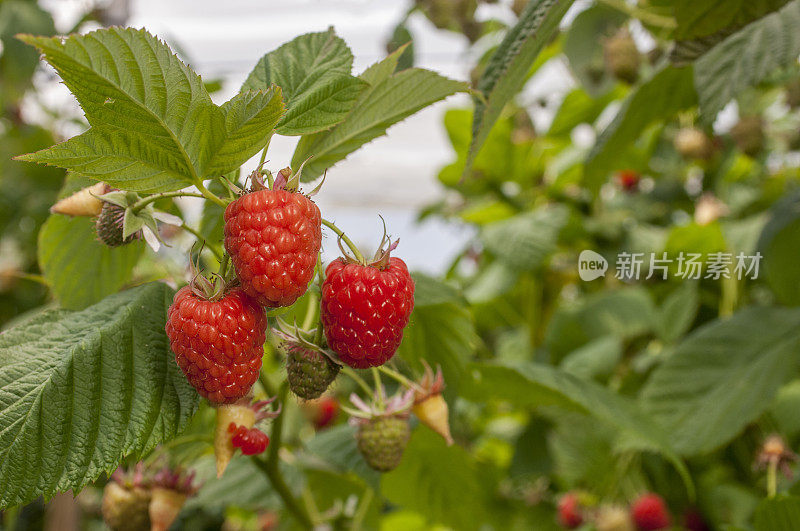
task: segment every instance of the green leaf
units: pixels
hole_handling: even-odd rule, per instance
[[[186,426],[198,403],[198,395],[190,386],[174,361],[164,329],[167,310],[174,292],[162,283],[151,283],[109,297],[97,304],[79,312],[62,310],[42,312],[18,327],[5,331],[0,337],[0,508],[26,503],[40,496],[48,497],[70,489],[76,492],[105,473],[112,472],[126,455],[141,456],[160,443],[173,437]]]
[[[759,239],[757,247],[763,256],[763,273],[766,280],[778,300],[787,305],[800,305],[800,273],[796,265],[797,248],[800,243],[800,194],[793,194],[776,204],[772,210],[772,216],[763,230]]]
[[[604,57],[603,41],[614,35],[620,26],[624,24],[628,16],[620,11],[604,4],[598,3],[579,13],[566,31],[563,48],[571,71],[590,95],[597,96],[607,92],[614,86],[615,80],[607,70]]]
[[[621,289],[593,294],[574,304],[564,304],[556,310],[546,331],[545,344],[555,362],[566,354],[586,344],[591,340],[610,335],[623,339],[629,339],[650,332],[654,328],[656,319],[656,309],[649,293],[642,287],[627,287]]]
[[[285,99],[287,112],[276,129],[278,133],[284,135],[297,135],[308,134],[327,129],[341,121],[352,108],[366,83],[350,75],[353,57],[345,42],[335,34],[332,27],[329,31],[302,35],[263,56],[243,84],[242,90],[264,90],[274,84],[282,88]]]
[[[693,84],[692,67],[665,67],[636,89],[625,101],[614,119],[599,136],[586,161],[585,176],[587,188],[596,192],[607,179],[611,171],[620,169],[620,154],[638,139],[645,128],[655,121],[668,119],[680,111],[696,104],[697,96]]]
[[[563,205],[542,208],[507,219],[487,224],[482,231],[481,240],[486,249],[506,265],[516,270],[523,271],[539,269],[548,257],[555,251],[559,233],[567,223],[569,212]]]
[[[743,25],[781,7],[788,0],[676,0],[673,7],[678,26],[673,37],[677,39],[686,39],[707,36],[730,27],[738,27]]]
[[[210,159],[225,139],[225,118],[219,108],[213,104],[199,76],[177,58],[165,43],[143,30],[114,27],[85,34],[51,38],[22,36],[22,41],[37,47],[78,100],[92,128],[76,140],[54,147],[55,153],[41,152],[26,156],[23,160],[52,163],[101,179],[121,188],[152,192],[179,189],[206,175]],[[103,164],[96,158],[113,155],[119,149],[121,159],[129,158],[127,165],[119,160]],[[76,168],[71,165],[90,166],[89,170]]]
[[[614,336],[605,336],[594,340],[568,354],[561,362],[561,368],[567,372],[586,379],[591,379],[597,377],[606,377],[612,374],[623,354],[623,346],[621,340]]]
[[[569,135],[576,126],[583,123],[593,123],[610,103],[623,95],[623,89],[612,89],[600,97],[594,98],[581,88],[576,88],[565,97],[555,115],[547,134],[551,136]]]
[[[800,410],[800,380],[795,379],[782,387],[777,394],[769,409],[769,415],[774,420],[777,427],[777,431],[789,439],[794,439],[797,434],[800,433],[800,416],[797,415],[797,411]]]
[[[317,434],[306,446],[306,451],[313,456],[322,460],[334,470],[342,474],[353,474],[359,477],[366,484],[377,490],[380,480],[380,474],[367,465],[356,446],[355,434],[356,428],[345,424],[333,427]]]
[[[753,522],[755,531],[791,531],[795,530],[800,519],[800,497],[792,496],[790,497],[785,497],[766,499],[761,502],[756,509]]]
[[[144,245],[141,241],[135,241],[127,245],[111,248],[101,243],[97,238],[93,220],[80,217],[75,218],[54,214],[49,217],[40,230],[38,244],[38,259],[44,276],[62,307],[69,309],[83,309],[118,291],[123,285],[131,279],[132,270],[143,253]]]
[[[693,282],[684,282],[667,296],[659,310],[656,322],[656,331],[660,339],[666,342],[672,342],[676,341],[691,328],[697,314],[699,306],[699,297],[697,284]]]
[[[37,152],[14,157],[18,160],[41,163],[62,168],[105,182],[111,186],[122,189],[146,193],[153,193],[181,189],[191,184],[190,169],[182,160],[160,146],[149,143],[147,138],[140,136],[138,132],[123,130],[101,125],[90,129],[80,135]]]
[[[486,497],[487,489],[469,453],[455,444],[448,447],[442,438],[430,430],[421,428],[415,430],[398,468],[382,477],[381,486],[383,494],[392,503],[425,515],[430,523],[438,523],[462,530],[478,529],[488,520]]]
[[[695,86],[699,99],[701,118],[710,124],[724,106],[746,88],[754,86],[765,79],[776,70],[796,63],[800,50],[800,0],[794,0],[775,13],[770,14],[752,23],[725,39],[702,56],[695,64]]]
[[[565,414],[559,410],[557,427],[547,432],[548,449],[553,459],[553,471],[564,487],[578,487],[587,488],[600,497],[612,497],[619,483],[620,463],[626,456],[615,455],[613,443],[616,435],[615,428],[590,417],[577,414]],[[635,484],[641,474],[634,468],[624,469],[626,483]]]
[[[478,402],[484,402],[487,397],[507,401],[521,408],[538,408],[548,406],[555,406],[571,411],[591,416],[616,429],[617,437],[615,447],[618,451],[635,450],[659,453],[674,465],[691,491],[692,484],[685,465],[674,451],[670,437],[629,399],[617,394],[594,382],[584,380],[550,366],[525,362],[507,362],[498,364],[472,363],[469,368],[473,378],[469,385],[464,386],[465,398]]]
[[[210,161],[207,173],[211,175],[225,174],[236,170],[249,159],[264,148],[284,110],[281,89],[273,87],[267,90],[251,91],[239,93],[220,107],[225,118],[226,140],[217,149]]]
[[[345,158],[363,145],[385,134],[388,128],[420,110],[448,96],[468,89],[466,83],[451,80],[431,71],[413,68],[391,75],[402,50],[398,50],[383,61],[371,67],[362,74],[361,78],[372,85],[362,92],[355,106],[343,121],[330,130],[301,137],[292,159],[292,166],[296,171],[306,159],[313,156],[304,167],[303,180],[308,181],[320,176],[326,169]]]
[[[433,366],[441,365],[449,396],[457,394],[464,372],[465,363],[470,357],[476,346],[476,335],[473,319],[464,299],[451,288],[427,276],[415,274],[415,306],[398,352],[399,356],[419,371],[423,369],[422,360]]]
[[[282,501],[265,476],[253,462],[251,458],[237,453],[229,464],[221,478],[216,478],[214,458],[210,456],[193,463],[193,467],[197,472],[200,479],[204,480],[203,486],[198,493],[187,501],[186,508],[202,508],[206,510],[224,510],[230,506],[253,511],[269,508],[277,510],[282,508]],[[282,472],[291,474],[295,482],[299,479],[299,474],[284,463],[280,463]]]
[[[17,39],[15,35],[21,32],[49,35],[55,34],[55,29],[52,16],[35,2],[20,0],[5,0],[0,5],[0,41],[2,48],[0,55],[0,99],[5,107],[9,107],[22,97],[31,84],[32,78],[39,60],[38,53]]]
[[[558,29],[558,25],[574,0],[530,0],[520,15],[518,22],[506,35],[502,42],[492,56],[477,86],[485,98],[485,102],[475,98],[475,114],[472,128],[473,136],[464,172],[469,171],[473,162],[506,104],[520,91],[527,79],[528,72],[538,56]]]
[[[789,310],[782,308],[746,308],[727,320],[713,322],[697,330],[678,346],[674,354],[655,370],[642,391],[642,398],[647,411],[672,434],[675,447],[682,455],[694,455],[707,453],[723,445],[739,434],[744,427],[762,414],[781,385],[792,372],[793,360],[800,345],[800,310]]]
[[[414,63],[414,47],[413,38],[406,24],[406,20],[402,20],[394,29],[392,35],[387,45],[387,51],[393,52],[403,47],[403,50],[399,58],[398,63],[397,70],[404,70],[413,67]]]

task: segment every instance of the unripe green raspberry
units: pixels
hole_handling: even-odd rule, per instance
[[[607,67],[614,77],[620,80],[630,84],[634,83],[638,77],[638,73],[641,62],[641,56],[632,37],[627,29],[623,27],[617,34],[605,41],[604,46],[604,56]]]
[[[102,502],[102,514],[105,522],[113,531],[146,531],[150,529],[149,505],[151,500],[151,494],[149,489],[136,486],[127,487],[111,480],[105,487]]]
[[[96,220],[96,230],[99,240],[106,245],[110,247],[116,247],[127,244],[138,238],[138,233],[133,234],[123,239],[123,226],[125,211],[122,207],[108,202],[103,202],[102,209]]]
[[[407,417],[394,415],[376,417],[362,421],[356,434],[357,448],[369,466],[377,471],[386,472],[393,470],[399,465],[410,436],[410,428]]]
[[[322,395],[339,373],[340,366],[334,363],[323,353],[287,342],[287,375],[290,388],[297,396],[308,400],[317,398]]]

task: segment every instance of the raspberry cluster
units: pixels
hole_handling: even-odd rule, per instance
[[[196,274],[190,285],[178,290],[169,309],[166,330],[175,359],[194,389],[218,408],[215,447],[218,475],[222,473],[238,447],[246,456],[264,452],[270,439],[253,425],[260,417],[250,404],[252,386],[259,377],[268,323],[266,309],[290,306],[305,294],[317,270],[322,238],[320,210],[309,197],[298,192],[299,174],[287,169],[281,171],[270,189],[264,185],[259,171],[253,173],[253,188],[228,204],[224,213],[224,246],[236,278],[222,264],[218,278],[222,285]],[[348,239],[353,255],[335,260],[328,266],[321,288],[320,322],[323,329],[312,333],[275,331],[285,340],[287,379],[292,390],[299,398],[310,400],[320,397],[337,377],[342,363],[355,368],[375,367],[388,361],[397,351],[414,305],[414,283],[403,260],[389,255],[397,243],[384,250],[386,235],[372,261],[367,261]],[[391,426],[394,416],[361,429],[360,444],[386,469],[395,466],[407,441],[407,423]],[[337,402],[323,402],[314,424],[320,428],[334,421]],[[376,443],[387,432],[397,431],[395,451]]]

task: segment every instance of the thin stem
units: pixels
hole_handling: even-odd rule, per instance
[[[351,530],[358,531],[362,528],[363,522],[369,509],[371,503],[374,496],[374,492],[371,488],[367,488],[363,494],[358,506],[357,511],[353,517]]]
[[[19,279],[28,280],[45,286],[49,285],[43,275],[33,274],[21,271],[10,271],[3,274],[5,274]]]
[[[301,497],[312,521],[316,523],[320,522],[322,519],[312,493],[307,484],[306,484],[301,493]]]
[[[643,10],[637,7],[630,5],[624,0],[599,0],[605,5],[639,20],[644,23],[654,26],[666,29],[674,29],[677,25],[672,18],[663,16]]]
[[[192,197],[203,198],[204,196],[198,193],[183,191],[175,191],[171,192],[166,192],[149,196],[138,201],[131,206],[131,210],[135,213],[139,211],[148,204],[163,198],[180,197]]]
[[[363,256],[360,251],[350,238],[345,235],[343,231],[334,224],[328,220],[322,219],[322,224],[332,230],[338,237],[342,239],[352,252],[357,260],[362,263],[365,263],[365,260]]]
[[[268,397],[272,397],[276,395],[276,390],[269,381],[266,375],[265,375],[263,371],[259,374],[259,382],[268,396]]]
[[[314,321],[317,316],[317,307],[319,304],[319,299],[316,293],[311,292],[313,293],[309,293],[308,306],[304,320],[301,328],[305,331],[309,330]]]
[[[258,456],[252,457],[254,463],[265,474],[275,490],[282,499],[288,511],[295,517],[302,527],[309,529],[313,529],[313,522],[305,507],[297,501],[285,481],[278,465],[279,452],[281,444],[285,407],[283,407],[273,423],[272,434],[268,456],[266,462]],[[283,406],[289,389],[285,381],[279,392],[281,405]]]
[[[223,260],[223,256],[219,249],[216,248],[216,246],[210,245],[200,233],[195,229],[185,224],[181,224],[181,228],[194,235],[197,240],[204,243],[207,248],[209,248],[214,255],[217,260],[221,262]]]
[[[385,404],[384,397],[383,388],[380,376],[380,373],[376,367],[372,367],[371,370],[373,376],[374,382],[375,387],[379,405],[382,410]]]
[[[378,370],[396,380],[407,388],[414,389],[418,388],[417,384],[412,381],[400,373],[384,365],[379,367],[378,366]]]
[[[316,266],[317,270],[318,288],[319,288],[320,298],[322,293],[322,288],[324,281],[321,252],[318,252],[318,257]],[[323,327],[321,319],[321,306],[320,308],[320,317],[315,335],[314,342],[317,346],[321,346],[323,338]]]
[[[282,474],[276,466],[272,466],[258,456],[252,456],[253,461],[259,469],[263,472],[283,501],[287,509],[303,528],[308,529],[313,529],[313,523],[309,515],[305,509],[294,497],[291,491],[283,478]]]
[[[373,396],[373,391],[365,381],[355,371],[355,370],[347,366],[343,366],[341,369],[341,372],[351,378],[360,388],[366,392],[368,396]]]
[[[768,498],[772,498],[776,496],[777,492],[777,475],[778,459],[770,459],[768,464],[767,475],[767,488]]]
[[[224,279],[227,273],[230,262],[230,257],[227,252],[224,252],[220,267],[218,275]]]
[[[265,146],[262,151],[258,167],[259,171],[260,170],[265,162],[267,153],[271,140],[272,137],[274,133],[274,129],[269,135],[266,142]]]
[[[285,403],[288,391],[288,386],[286,381],[284,381],[280,388],[278,401],[280,404],[281,410],[280,412],[272,424],[272,433],[271,444],[269,449],[268,462],[271,466],[277,467],[278,458],[278,454],[280,447],[284,422],[283,422],[286,410]]]
[[[223,208],[226,208],[226,203],[220,198],[213,193],[204,186],[201,180],[198,180],[194,183],[202,195],[204,197],[218,205]]]

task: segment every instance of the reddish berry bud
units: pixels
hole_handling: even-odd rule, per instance
[[[569,492],[562,497],[558,504],[558,521],[561,526],[570,529],[578,528],[583,522],[583,517],[581,511],[580,503],[577,494],[573,492]]]

